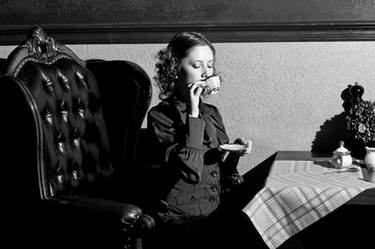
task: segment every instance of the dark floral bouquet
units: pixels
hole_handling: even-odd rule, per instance
[[[354,105],[350,110],[348,116],[347,114],[348,128],[349,132],[354,136],[354,138],[366,144],[370,143],[375,141],[375,102],[364,100]]]

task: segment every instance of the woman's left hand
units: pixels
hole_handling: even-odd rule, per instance
[[[188,85],[189,93],[189,102],[187,102],[188,106],[188,110],[189,116],[197,118],[199,114],[199,106],[200,96],[203,90],[200,86],[200,81],[196,81],[196,82],[191,83]]]
[[[245,146],[245,150],[241,150],[239,153],[241,157],[242,156],[246,154],[249,154],[251,152],[252,148],[252,141],[248,139],[241,138],[237,138],[234,142],[235,144],[239,144]]]

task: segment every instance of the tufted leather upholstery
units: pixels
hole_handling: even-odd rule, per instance
[[[125,61],[81,60],[67,47],[57,43],[45,34],[41,28],[36,28],[31,31],[27,40],[10,54],[5,64],[4,75],[0,79],[0,100],[1,116],[0,157],[4,164],[3,176],[7,176],[1,185],[2,193],[7,203],[11,204],[7,211],[13,217],[11,226],[15,224],[19,226],[37,224],[39,228],[25,231],[9,229],[9,235],[19,234],[33,238],[27,242],[18,240],[28,246],[36,245],[40,248],[74,247],[81,248],[102,245],[106,248],[126,248],[141,247],[141,239],[153,225],[153,220],[150,216],[143,214],[141,208],[128,203],[127,194],[132,190],[126,190],[126,173],[134,164],[136,152],[135,146],[140,128],[150,103],[151,91],[150,81],[146,73],[135,63]]]

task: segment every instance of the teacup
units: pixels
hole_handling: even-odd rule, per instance
[[[203,94],[208,95],[217,94],[215,93],[219,92],[221,80],[219,76],[215,75],[207,78],[202,85],[203,90]]]

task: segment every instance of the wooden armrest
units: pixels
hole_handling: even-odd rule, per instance
[[[137,218],[142,214],[142,210],[137,206],[131,204],[114,201],[106,199],[89,197],[82,196],[78,196],[58,195],[49,200],[57,202],[61,204],[79,208],[110,215],[124,219],[133,218]]]
[[[85,211],[85,210],[114,218],[120,220],[122,224],[126,226],[131,227],[137,235],[137,236],[141,236],[148,232],[153,230],[155,225],[154,219],[150,216],[142,213],[142,209],[135,205],[111,200],[91,197],[78,196],[58,195],[48,200],[62,205],[66,205],[72,208],[78,208]]]

